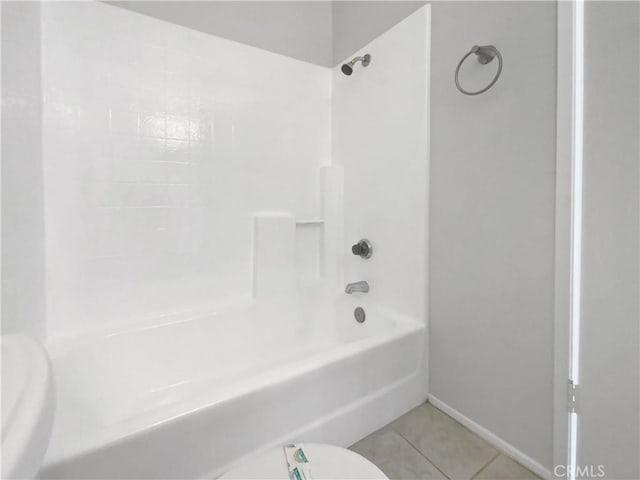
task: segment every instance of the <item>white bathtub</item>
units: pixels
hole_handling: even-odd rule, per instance
[[[42,478],[213,478],[244,456],[273,445],[291,441],[316,441],[348,446],[423,401],[426,396],[426,379],[423,366],[424,324],[368,305],[366,322],[358,324],[352,315],[358,299],[350,297],[333,309],[267,307],[250,302],[220,311],[174,315],[146,322],[137,327],[95,334],[50,345],[58,397],[57,418],[42,474]]]

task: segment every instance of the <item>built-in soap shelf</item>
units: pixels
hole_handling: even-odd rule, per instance
[[[293,212],[284,210],[275,211],[257,211],[253,213],[253,245],[252,260],[253,294],[254,298],[289,298],[305,280],[323,278],[339,282],[343,255],[343,230],[344,174],[342,166],[321,166],[320,174],[321,207],[313,217],[313,210],[309,216],[295,218]]]
[[[306,226],[321,225],[325,223],[324,219],[318,219],[320,218],[315,219],[311,218],[313,219],[302,219],[296,220],[296,226]]]

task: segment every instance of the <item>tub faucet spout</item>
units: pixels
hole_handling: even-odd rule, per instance
[[[360,292],[364,293],[369,292],[369,284],[365,281],[358,281],[358,282],[346,284],[345,291],[347,294],[351,294],[355,292]]]

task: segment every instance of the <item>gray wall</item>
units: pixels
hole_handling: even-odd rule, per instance
[[[331,2],[326,1],[154,1],[114,1],[109,3],[190,28],[278,53],[309,62],[327,66],[332,66],[331,49]]]
[[[640,447],[639,416],[639,269],[639,201],[640,63],[640,10],[638,2],[587,2],[585,8],[585,86],[583,268],[581,362],[581,394],[579,408],[579,443],[578,452],[580,465],[604,465],[607,478],[628,479],[640,477],[639,456]]]
[[[332,52],[333,66],[349,57],[356,51],[408,16],[427,2],[421,1],[333,1],[332,6]]]
[[[430,394],[502,438],[549,469],[552,462],[553,329],[555,185],[556,9],[555,2],[438,2],[433,5],[432,27],[430,289]],[[452,77],[458,60],[475,44],[495,44],[505,57],[502,76],[490,91],[474,97],[463,95],[456,90]],[[493,64],[482,68],[478,63],[466,65],[460,81],[468,88],[476,88],[495,72]]]
[[[343,60],[415,11],[427,2],[421,1],[325,1],[121,1],[109,1],[114,5],[201,31],[320,65],[331,67]]]
[[[41,126],[42,118],[40,72],[40,4],[36,2],[1,2],[2,28],[2,265],[2,333],[26,332],[38,337],[43,337],[45,328],[44,265],[44,240],[41,146]]]

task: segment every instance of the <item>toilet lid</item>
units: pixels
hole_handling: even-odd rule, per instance
[[[347,449],[331,445],[321,444],[310,444],[304,443],[304,451],[310,463],[310,470],[313,480],[389,480],[383,472],[367,459]],[[251,457],[247,459],[241,464],[221,476],[219,480],[289,480],[289,475],[283,447],[276,447]]]

